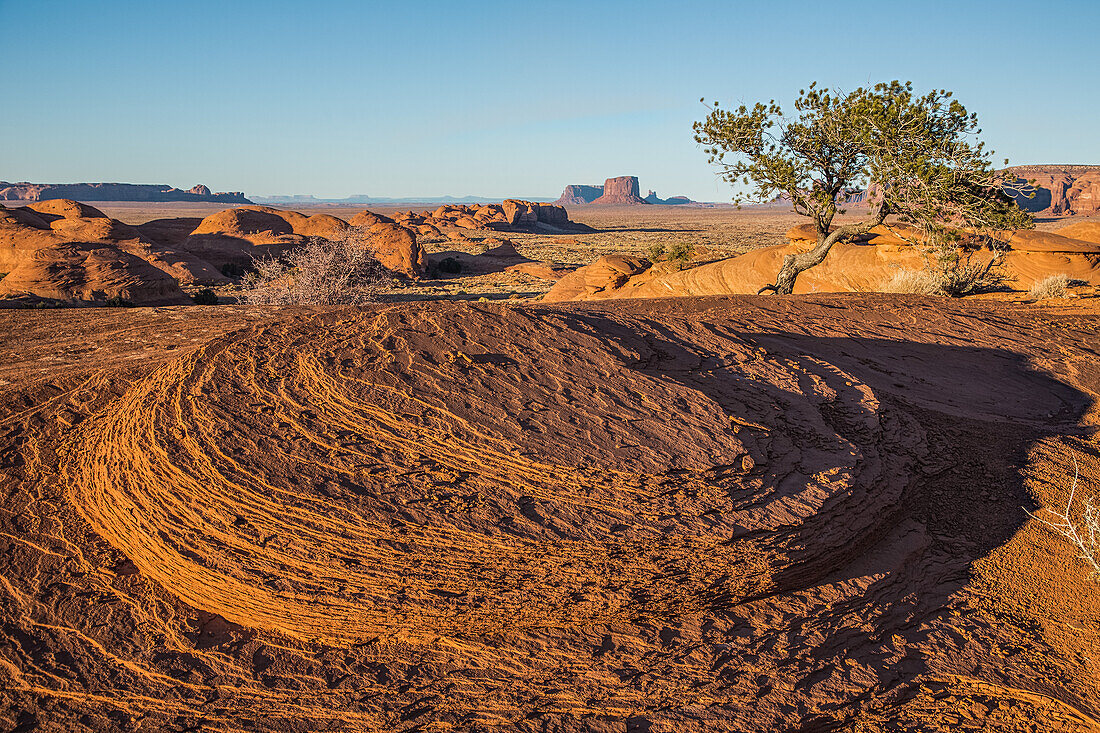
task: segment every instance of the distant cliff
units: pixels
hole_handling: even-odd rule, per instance
[[[0,200],[16,200],[39,201],[54,199],[68,199],[85,202],[96,201],[168,202],[175,201],[212,202],[232,204],[252,204],[241,192],[223,192],[213,193],[207,186],[200,184],[188,190],[181,190],[167,185],[110,183],[41,184],[31,183],[10,183],[0,181]]]
[[[1100,210],[1100,166],[1090,165],[1027,165],[1007,168],[1024,181],[1034,181],[1035,197],[1016,197],[1022,208],[1033,212],[1048,211],[1052,214],[1085,214]]]
[[[638,178],[634,176],[623,176],[607,179],[603,186],[573,184],[567,186],[555,204],[561,206],[573,206],[591,204],[602,205],[606,204],[611,205],[657,204],[674,205],[693,203],[688,197],[676,196],[661,200],[652,189],[645,198],[641,198]]]

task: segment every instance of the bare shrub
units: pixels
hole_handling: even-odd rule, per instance
[[[976,256],[978,248],[960,242],[953,236],[939,239],[924,249],[926,268],[945,296],[957,297],[996,290],[1004,287],[1009,279],[1004,266],[1004,259],[1007,252],[1002,243],[992,239],[988,240],[992,255],[986,262]]]
[[[926,270],[918,270],[900,269],[891,276],[885,279],[880,288],[882,292],[927,295],[943,295],[943,291],[930,272]]]
[[[1062,298],[1066,297],[1070,283],[1070,278],[1064,274],[1050,276],[1033,284],[1029,292],[1029,297],[1036,299],[1057,298]]]
[[[1011,279],[1005,268],[1005,258],[1008,252],[1007,242],[993,236],[962,232],[947,227],[926,223],[909,231],[891,228],[892,233],[916,247],[924,260],[923,280],[914,276],[897,274],[892,279],[897,279],[896,287],[914,287],[918,290],[887,290],[887,292],[915,292],[923,294],[935,294],[957,297],[1002,289]],[[989,257],[977,255],[983,249],[989,249]]]
[[[1075,475],[1065,509],[1061,511],[1045,507],[1044,512],[1051,517],[1047,519],[1028,511],[1029,515],[1065,538],[1078,553],[1080,558],[1084,560],[1091,566],[1094,578],[1100,576],[1100,554],[1097,547],[1097,537],[1100,532],[1100,509],[1095,505],[1093,497],[1086,499],[1079,518],[1073,516],[1072,509],[1079,478],[1079,467],[1074,456]]]
[[[280,258],[264,258],[253,262],[254,270],[241,281],[246,290],[241,301],[251,305],[354,305],[373,301],[391,282],[388,272],[379,263],[367,245],[366,231],[353,228],[331,238],[312,237],[302,246],[288,252]]]

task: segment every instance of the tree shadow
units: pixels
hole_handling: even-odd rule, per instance
[[[710,398],[729,414],[768,426],[766,403],[795,425],[801,417],[792,414],[811,384],[821,391],[818,414],[838,437],[863,448],[863,465],[884,464],[879,482],[830,499],[795,531],[773,543],[784,553],[768,588],[754,596],[716,596],[709,612],[733,626],[743,647],[737,660],[769,652],[754,635],[750,617],[768,617],[768,633],[784,638],[791,672],[799,671],[806,691],[850,658],[873,670],[883,686],[878,692],[900,703],[916,693],[920,680],[948,663],[934,644],[899,661],[883,652],[883,640],[899,639],[917,649],[930,633],[956,637],[980,650],[993,636],[981,620],[950,611],[971,580],[973,563],[1007,543],[1029,519],[1023,509],[1033,507],[1022,472],[1037,441],[1082,431],[1079,422],[1093,400],[1090,395],[1033,366],[1025,354],[1003,349],[930,343],[914,338],[819,336],[767,327],[753,331],[738,323],[703,324],[663,317],[632,322],[589,310],[561,313],[563,318],[618,339],[645,357],[631,367],[655,378],[673,380]],[[739,363],[747,356],[785,364],[796,378],[784,387],[756,380],[754,409],[746,413],[745,383],[752,377]],[[801,473],[769,472],[782,457],[769,454],[755,473],[772,499],[783,497],[790,480],[833,469],[827,460],[800,466]],[[804,719],[805,730],[828,730],[838,719],[854,714],[853,700],[841,698]],[[896,496],[883,501],[892,470],[901,477]],[[794,437],[795,449],[805,448],[813,434]],[[1028,690],[1032,681],[1014,678],[1013,685]],[[844,598],[835,588],[862,588]],[[772,537],[751,538],[769,546]]]

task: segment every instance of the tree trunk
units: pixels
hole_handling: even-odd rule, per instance
[[[758,294],[770,291],[781,295],[792,294],[798,274],[821,263],[826,257],[834,244],[865,234],[884,221],[886,214],[885,208],[881,208],[873,221],[842,226],[827,234],[819,234],[818,244],[812,249],[805,252],[786,255],[774,284],[766,285],[759,290]]]
[[[763,287],[757,292],[760,294],[770,290],[777,294],[784,295],[792,293],[797,278],[800,273],[819,264],[824,260],[832,246],[839,238],[831,235],[821,240],[812,250],[795,254],[789,254],[784,257],[783,265],[777,276],[775,284],[770,284]]]

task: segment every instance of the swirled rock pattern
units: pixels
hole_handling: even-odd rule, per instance
[[[1089,487],[1100,472],[1079,434],[1100,388],[1095,314],[863,296],[797,299],[689,299],[559,307],[440,303],[272,313],[232,307],[195,314],[160,311],[87,317],[82,348],[95,350],[98,367],[72,368],[61,315],[3,314],[13,340],[0,342],[0,472],[7,496],[0,517],[0,720],[9,728],[287,730],[826,730],[874,723],[927,730],[1089,730],[1097,698],[1093,654],[1099,645],[1087,612],[1100,593],[1082,585],[1068,607],[1011,564],[1019,557],[1056,579],[1076,577],[1019,548],[1026,467],[1039,473],[1073,440]],[[1072,647],[1026,615],[1050,602],[1075,630]],[[1014,591],[1027,588],[1029,599],[1015,611]]]

